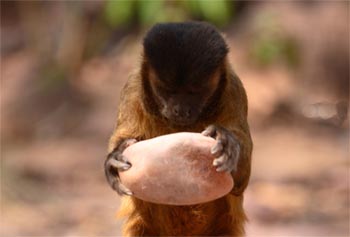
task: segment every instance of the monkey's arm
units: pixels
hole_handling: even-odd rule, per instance
[[[123,89],[121,95],[121,100],[118,111],[117,125],[110,139],[108,150],[109,153],[105,162],[105,173],[107,180],[111,186],[117,193],[131,195],[131,191],[121,184],[119,176],[119,172],[127,170],[132,166],[122,154],[127,147],[141,139],[143,136],[140,127],[140,117],[142,114],[141,108],[138,102],[138,96],[134,93],[137,92],[137,88],[132,88],[133,82],[131,79]]]
[[[123,155],[123,151],[129,146],[137,141],[141,136],[141,134],[136,132],[137,131],[136,127],[132,127],[132,117],[131,120],[124,120],[125,122],[118,121],[117,126],[110,140],[109,147],[109,153],[105,162],[105,173],[107,180],[111,186],[117,193],[121,195],[125,194],[128,195],[132,195],[132,192],[125,187],[120,181],[119,172],[126,171],[132,166]],[[122,112],[127,113],[127,110]]]
[[[241,82],[236,75],[231,74],[232,78],[223,97],[223,110],[216,121],[203,132],[204,135],[208,135],[215,138],[217,140],[217,144],[212,149],[212,153],[216,158],[212,164],[217,167],[217,171],[222,171],[231,172],[234,179],[235,185],[231,193],[235,195],[239,195],[243,193],[249,182],[251,166],[251,156],[253,144],[251,138],[247,121],[247,97],[245,91]]]
[[[243,125],[236,127],[228,128],[230,132],[232,132],[237,139],[240,147],[239,157],[238,160],[237,169],[232,171],[231,173],[233,177],[235,184],[233,190],[230,192],[235,195],[239,195],[243,193],[248,184],[250,176],[251,166],[251,157],[253,144],[249,132],[248,125]]]
[[[246,92],[241,81],[236,74],[232,70],[231,74],[232,80],[231,88],[233,92],[231,95],[233,96],[232,100],[236,102],[229,110],[231,115],[229,119],[224,124],[227,129],[233,134],[239,144],[240,149],[236,171],[235,169],[231,173],[234,179],[235,185],[231,193],[235,195],[241,195],[244,191],[248,184],[250,176],[251,168],[251,159],[253,144],[250,133],[249,126],[247,121],[248,111],[248,101],[247,97]]]

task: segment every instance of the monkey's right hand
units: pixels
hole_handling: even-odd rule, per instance
[[[131,168],[131,163],[127,161],[125,156],[122,155],[123,151],[129,146],[137,142],[137,140],[135,139],[126,139],[109,154],[108,155],[104,165],[105,173],[107,180],[110,185],[118,194],[123,195],[128,195],[130,196],[134,194],[120,182],[119,172],[125,171]]]

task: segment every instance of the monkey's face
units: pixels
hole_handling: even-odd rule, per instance
[[[193,80],[193,78],[185,79],[183,81],[180,85],[176,84],[173,79],[169,79],[160,78],[154,72],[150,74],[151,88],[158,105],[160,114],[170,122],[171,124],[179,126],[189,126],[196,123],[201,116],[216,88],[219,80],[219,73],[216,73],[210,77]]]
[[[160,114],[172,124],[185,126],[189,126],[204,118],[203,113],[207,110],[211,110],[215,101],[211,97],[218,94],[218,82],[221,81],[221,73],[224,66],[225,58],[228,52],[228,48],[223,38],[217,30],[211,25],[204,23],[193,22],[191,23],[177,23],[157,24],[148,32],[144,39],[144,55],[142,75],[148,95],[148,99],[144,103],[149,103],[148,110]]]

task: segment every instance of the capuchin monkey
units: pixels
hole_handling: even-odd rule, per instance
[[[244,236],[244,225],[246,218],[243,208],[243,193],[248,184],[251,167],[252,142],[247,121],[247,99],[245,91],[239,78],[233,71],[227,58],[228,47],[223,38],[216,28],[208,23],[196,22],[174,23],[157,24],[150,29],[143,40],[143,57],[138,71],[130,77],[122,91],[117,120],[117,124],[109,143],[109,154],[105,163],[105,173],[110,186],[119,194],[123,196],[121,209],[119,215],[128,219],[122,228],[125,236],[187,236],[191,235],[202,236]],[[128,170],[132,165],[122,154],[124,149],[135,142],[167,134],[184,131],[189,132],[198,132],[214,138],[216,142],[211,151],[215,158],[213,162],[217,172],[231,172],[235,184],[230,193],[219,199],[206,203],[188,206],[175,206],[150,203],[133,197],[132,192],[120,182],[119,173]]]

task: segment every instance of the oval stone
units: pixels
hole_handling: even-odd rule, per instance
[[[119,172],[121,182],[133,192],[135,197],[149,202],[172,205],[188,205],[197,204],[214,200],[223,196],[230,192],[233,187],[233,180],[231,174],[224,172],[217,172],[212,164],[214,158],[210,152],[211,147],[215,144],[215,140],[198,133],[194,133],[182,132],[161,136],[151,139],[138,142],[128,147],[123,153],[132,166],[129,170],[125,171]]]

